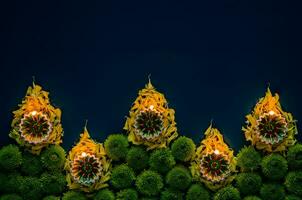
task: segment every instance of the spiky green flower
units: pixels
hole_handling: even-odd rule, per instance
[[[287,153],[287,157],[289,168],[293,170],[297,170],[302,169],[302,144],[297,144],[289,148]]]
[[[143,147],[133,146],[129,151],[126,158],[127,163],[130,167],[136,171],[139,171],[144,169],[148,167],[148,164],[149,158],[148,154]]]
[[[200,184],[193,184],[193,186],[192,184],[187,192],[186,196],[186,200],[195,200],[199,199],[206,200],[210,200],[211,198],[210,199],[210,194],[208,190]]]
[[[164,149],[159,149],[155,150],[151,153],[149,161],[150,167],[153,170],[163,174],[168,172],[176,163],[174,158],[170,150],[166,148],[162,148]]]
[[[14,170],[20,166],[22,162],[22,155],[19,149],[16,145],[8,145],[6,146],[5,146],[0,149],[0,169],[2,169],[6,171],[10,171]]]
[[[65,193],[64,192],[64,196],[63,194],[62,200],[87,200],[87,198],[83,193],[74,191],[69,191]]]
[[[123,190],[122,190],[117,193],[117,197],[116,200],[138,200],[138,194],[136,190],[132,189],[125,189]]]
[[[143,172],[137,177],[136,184],[137,188],[140,193],[145,195],[148,196],[153,196],[158,194],[163,187],[164,186],[162,178],[158,173],[150,170],[147,170]]]
[[[183,200],[183,196],[182,192],[178,191],[179,190],[174,190],[170,188],[169,189],[165,189],[165,190],[161,192],[160,200]]]
[[[7,193],[19,193],[21,192],[20,188],[21,188],[24,182],[24,178],[19,174],[17,173],[13,173],[11,174],[5,175],[5,181],[4,186],[5,186],[3,191],[5,191]]]
[[[302,196],[302,171],[298,171],[296,172],[289,172],[286,177],[285,182],[286,189],[291,193],[298,196]]]
[[[261,187],[260,194],[261,198],[265,200],[271,199],[276,200],[283,200],[285,197],[285,191],[283,186],[278,184],[272,183],[268,183],[270,184],[265,184]]]
[[[0,198],[0,200],[22,200],[22,197],[16,194],[4,194],[6,195],[2,195]]]
[[[42,185],[42,189],[45,194],[50,195],[60,195],[65,189],[67,183],[66,182],[65,175],[59,172],[51,173],[46,172],[42,174],[40,180]]]
[[[262,199],[256,196],[248,196],[243,199],[244,200],[260,200]]]
[[[255,173],[241,173],[237,175],[236,179],[236,183],[237,187],[242,195],[246,196],[247,195],[253,195],[258,193],[261,187],[262,183],[262,181],[261,176]]]
[[[237,156],[237,164],[241,169],[243,171],[251,171],[255,170],[259,168],[261,163],[261,157],[260,153],[255,150],[254,147],[250,146],[249,147],[245,147],[241,149]]]
[[[119,165],[113,168],[110,181],[113,187],[119,189],[121,189],[126,188],[131,186],[135,179],[135,175],[133,170],[128,166],[125,164],[121,164],[123,165]]]
[[[173,142],[171,147],[172,153],[176,160],[184,161],[185,162],[191,160],[195,153],[196,146],[192,139],[189,138],[184,136],[181,136]]]
[[[24,178],[20,187],[20,193],[23,197],[24,199],[37,200],[41,200],[43,195],[42,185],[39,179],[40,178],[34,177],[24,177]]]
[[[176,166],[169,171],[166,177],[166,182],[172,189],[181,190],[186,190],[190,185],[192,181],[192,177],[188,169],[182,166]]]
[[[283,178],[286,174],[288,169],[288,167],[286,159],[282,156],[278,154],[271,154],[269,155],[264,157],[261,163],[262,171],[264,175],[268,178],[272,180],[279,180]]]
[[[42,199],[44,200],[60,200],[60,197],[58,197],[51,195],[52,196],[47,196]]]
[[[8,181],[8,175],[4,173],[0,172],[0,192],[2,193],[7,190],[5,189],[7,188],[6,185]]]
[[[115,200],[115,196],[113,192],[111,190],[107,189],[103,189],[99,191],[98,191],[94,197],[94,200]]]
[[[285,200],[301,200],[301,198],[297,196],[293,195],[289,195],[285,197]]]
[[[36,176],[40,174],[43,170],[41,161],[40,160],[40,156],[34,155],[30,153],[24,153],[23,156],[23,161],[21,167],[21,171],[26,175],[32,176]]]
[[[221,189],[217,192],[216,193],[214,196],[213,200],[240,200],[241,198],[240,199],[240,194],[238,190],[232,186],[228,186],[226,187],[225,187]]]
[[[113,160],[118,161],[123,159],[126,158],[128,150],[128,146],[129,146],[128,140],[126,136],[121,134],[112,134],[106,139],[104,144],[107,155]]]
[[[157,200],[157,197],[141,197],[140,200]]]
[[[45,167],[49,170],[58,170],[63,169],[65,162],[66,158],[66,154],[64,149],[61,146],[57,145],[52,145],[43,151],[41,157],[41,161],[44,167]]]

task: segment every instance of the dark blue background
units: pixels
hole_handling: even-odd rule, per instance
[[[118,4],[114,4],[108,1],[89,2],[85,1],[48,1],[31,2],[25,1],[4,3],[0,6],[1,20],[0,55],[1,79],[0,120],[1,146],[13,141],[8,138],[12,116],[11,112],[16,109],[24,96],[27,88],[32,82],[32,76],[36,76],[36,82],[50,92],[52,103],[63,110],[63,126],[65,131],[63,146],[68,150],[78,138],[86,119],[92,137],[102,142],[108,134],[121,132],[127,114],[139,91],[147,81],[148,74],[152,74],[152,82],[157,89],[165,94],[171,107],[175,109],[179,133],[190,136],[198,143],[212,118],[214,123],[223,133],[230,146],[238,151],[245,141],[241,129],[244,123],[246,114],[250,112],[259,97],[263,96],[269,83],[273,92],[280,92],[281,102],[286,110],[292,112],[296,119],[302,119],[302,103],[300,71],[301,62],[301,6],[294,2],[277,0],[255,1],[244,1],[236,0],[218,1],[203,1],[197,4],[144,1],[132,3],[128,1]]]

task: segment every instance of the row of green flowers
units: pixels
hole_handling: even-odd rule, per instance
[[[188,200],[203,199],[226,200],[230,199],[259,200],[280,200],[297,200],[302,198],[302,144],[297,144],[289,148],[286,154],[282,155],[278,153],[266,154],[256,150],[251,146],[242,148],[237,155],[237,168],[238,172],[233,183],[215,192],[209,190],[201,183],[193,178],[190,171],[190,161],[194,156],[196,148],[194,143],[190,138],[183,136],[177,138],[169,147],[147,151],[145,146],[131,145],[125,135],[119,134],[113,134],[106,139],[104,144],[107,155],[113,160],[109,186],[94,193],[86,194],[75,190],[67,191],[65,175],[63,169],[66,158],[65,150],[57,145],[50,146],[42,151],[40,155],[33,155],[15,145],[3,146],[0,151],[0,191],[2,195],[0,200],[17,200],[21,199],[40,200],[54,200],[62,198],[64,200],[83,200],[87,199],[104,200],[129,200],[144,199],[179,200],[184,199]]]

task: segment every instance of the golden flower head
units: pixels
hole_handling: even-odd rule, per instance
[[[279,95],[277,94],[273,95],[268,87],[265,97],[261,98],[253,109],[252,113],[246,116],[246,126],[242,128],[244,132],[246,140],[250,141],[257,149],[262,150],[268,152],[284,152],[288,147],[293,145],[296,141],[294,137],[297,133],[296,121],[295,121],[290,113],[283,111],[279,102]]]
[[[48,95],[49,93],[42,90],[41,86],[34,84],[28,88],[25,98],[19,106],[19,109],[13,112],[14,118],[11,124],[12,129],[11,130],[9,136],[17,141],[17,143],[26,148],[33,154],[39,154],[42,148],[46,147],[51,144],[59,145],[62,141],[63,130],[61,124],[61,110],[58,108],[54,108],[50,103]]]
[[[126,121],[124,128],[128,133],[128,140],[135,144],[141,144],[146,145],[148,150],[150,149],[166,147],[170,142],[178,136],[174,115],[174,110],[169,108],[166,100],[163,94],[158,92],[153,86],[150,80],[144,89],[140,90],[138,96],[133,104]]]

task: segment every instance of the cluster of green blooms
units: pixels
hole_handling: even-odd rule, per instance
[[[191,173],[189,169],[189,163],[195,152],[195,145],[192,140],[184,136],[177,139],[168,147],[155,149],[147,151],[147,147],[129,144],[124,135],[115,134],[113,137],[109,136],[105,142],[105,149],[109,157],[113,160],[112,165],[112,171],[110,181],[110,195],[107,188],[107,192],[101,195],[100,193],[98,199],[108,200],[114,198],[114,199],[133,200],[139,199],[146,200],[151,200],[160,199],[164,200],[183,199],[210,198],[210,194],[206,188],[200,184],[193,184]],[[107,197],[100,198],[103,195]],[[93,197],[96,199],[97,195]]]
[[[111,174],[108,187],[99,190],[88,194],[74,190],[68,190],[65,175],[63,171],[66,156],[63,147],[53,145],[43,150],[40,155],[33,155],[15,145],[3,146],[0,151],[0,194],[0,200],[60,200],[139,200],[192,200],[199,199],[208,200],[212,199],[217,200],[241,200],[265,200],[269,199],[276,200],[302,200],[302,144],[297,144],[289,148],[286,154],[273,153],[269,154],[261,152],[250,146],[242,148],[237,155],[237,172],[232,183],[216,191],[211,191],[201,182],[192,177],[190,169],[190,163],[195,154],[196,147],[192,140],[184,136],[179,137],[167,147],[149,150],[144,146],[131,144],[123,134],[114,134],[107,138],[104,145],[107,155],[112,159],[111,168]]]
[[[236,176],[235,181],[235,187],[239,190],[241,197],[245,200],[271,199],[274,200],[302,200],[302,145],[299,143],[289,148],[286,153],[264,153],[256,150],[251,146],[243,148],[237,155],[237,164],[239,172]]]
[[[66,180],[63,171],[66,156],[65,151],[62,147],[56,145],[50,146],[42,151],[41,155],[34,155],[22,149],[15,145],[9,145],[1,148],[0,153],[0,193],[3,194],[0,198],[2,200],[22,200],[39,200],[43,199],[48,200],[58,200],[63,192],[66,191]]]

